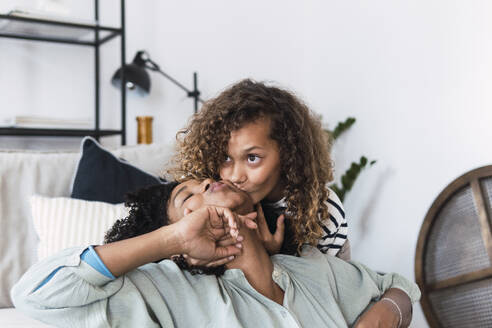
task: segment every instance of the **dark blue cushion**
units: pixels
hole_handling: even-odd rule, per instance
[[[135,191],[140,188],[165,182],[157,177],[145,172],[123,160],[119,159],[99,145],[96,140],[90,137],[87,137],[82,140],[81,152],[82,152],[74,178],[71,196],[73,198],[95,201],[99,201],[116,204],[124,202],[124,194]]]

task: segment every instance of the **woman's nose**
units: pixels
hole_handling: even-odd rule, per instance
[[[212,179],[206,179],[201,182],[201,191],[204,192],[208,190],[210,186],[213,181]]]

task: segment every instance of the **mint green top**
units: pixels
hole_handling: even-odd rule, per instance
[[[78,247],[65,250],[34,265],[13,288],[11,292],[15,306],[28,315],[46,323],[61,327],[283,327],[350,327],[371,303],[377,300],[388,288],[400,288],[408,294],[413,303],[420,298],[420,292],[416,284],[395,273],[380,275],[358,263],[344,261],[332,256],[323,254],[315,248],[305,247],[302,257],[275,255],[271,257],[274,264],[273,279],[285,292],[282,306],[265,297],[252,288],[240,269],[228,269],[223,276],[192,275],[179,269],[174,262],[168,260],[145,265],[114,280],[105,276],[85,262],[80,260],[80,256],[87,247]],[[39,287],[45,279],[57,269],[52,278],[45,284]]]

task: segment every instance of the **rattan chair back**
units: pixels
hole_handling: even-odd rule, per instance
[[[419,234],[415,262],[415,273],[417,282],[422,292],[421,304],[428,323],[433,328],[492,327],[492,238],[491,229],[492,207],[492,164],[469,172],[458,178],[443,190],[433,203],[425,218]]]

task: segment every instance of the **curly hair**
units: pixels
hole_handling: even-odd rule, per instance
[[[321,221],[329,218],[326,202],[329,196],[326,184],[333,179],[333,167],[330,155],[331,146],[327,134],[323,131],[320,120],[301,100],[292,93],[283,89],[247,79],[233,85],[214,98],[205,103],[199,113],[195,114],[188,126],[177,133],[177,154],[173,168],[169,172],[178,180],[211,178],[219,179],[221,166],[227,157],[228,145],[231,133],[252,122],[264,117],[270,118],[270,138],[277,142],[280,153],[281,175],[287,206],[287,213],[290,219],[294,241],[299,249],[304,244],[316,245],[322,234]]]
[[[178,184],[177,182],[168,182],[166,183],[152,186],[140,189],[136,192],[125,194],[125,206],[130,208],[129,214],[126,218],[117,220],[113,225],[106,233],[104,239],[105,244],[134,237],[151,232],[163,226],[171,224],[168,214],[169,199],[173,190]],[[184,257],[181,255],[171,259],[183,270],[188,270],[192,274],[206,274],[220,276],[226,271],[224,265],[213,268],[189,265]]]

